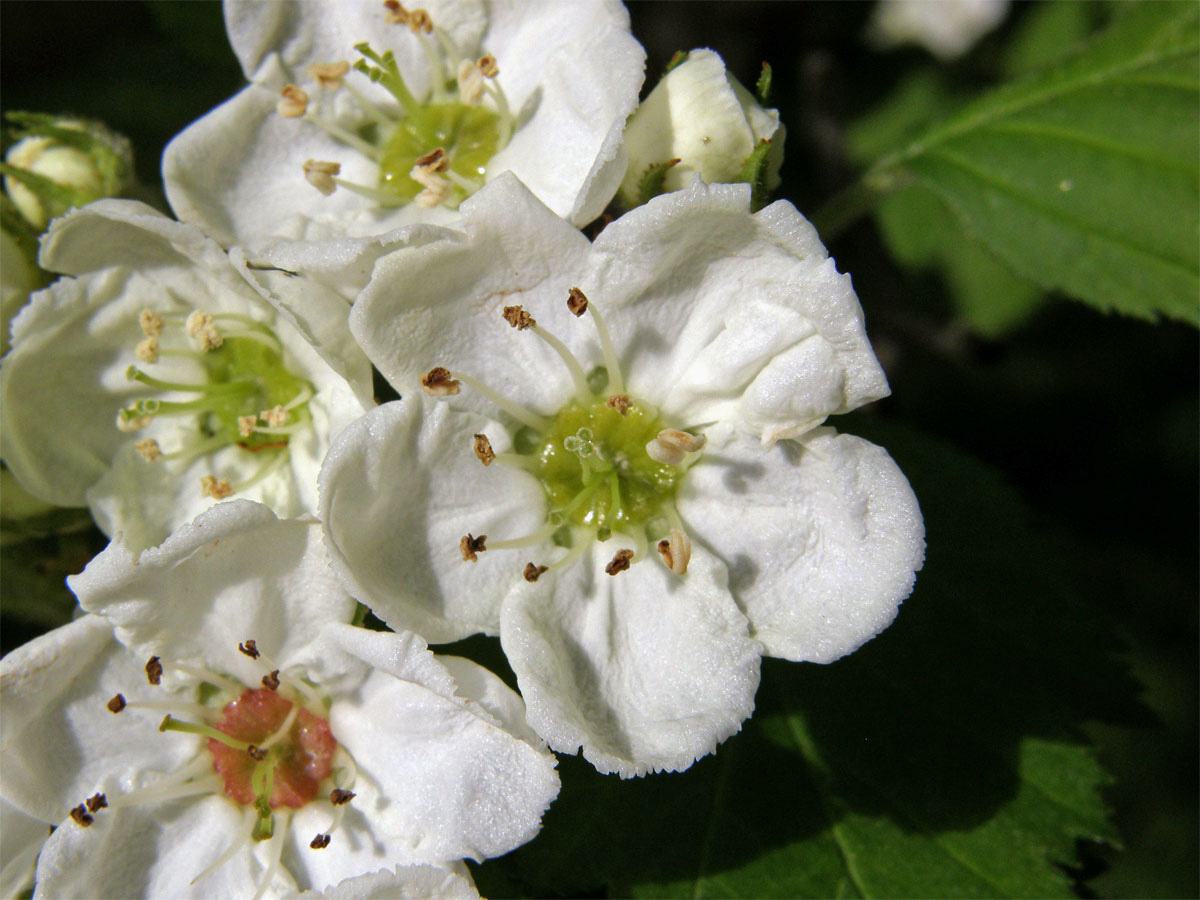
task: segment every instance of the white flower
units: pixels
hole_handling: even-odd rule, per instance
[[[312,290],[306,306],[279,307],[247,278],[245,269],[193,226],[176,223],[140,204],[106,199],[54,222],[42,244],[43,267],[70,275],[35,296],[13,323],[13,347],[0,366],[3,429],[0,439],[4,459],[23,486],[39,498],[63,506],[88,505],[107,534],[121,533],[132,548],[151,546],[217,500],[230,495],[263,501],[282,516],[316,511],[316,474],[331,437],[371,404],[369,365],[347,331],[342,300]]]
[[[943,61],[949,61],[962,56],[982,37],[1000,24],[1008,13],[1009,0],[878,0],[868,27],[868,38],[879,47],[888,48],[907,43],[919,44]]]
[[[0,797],[0,832],[4,839],[0,842],[0,897],[15,898],[24,894],[33,884],[36,858],[43,844],[50,833],[50,825],[21,811],[6,800]]]
[[[447,221],[462,198],[503,171],[513,171],[556,213],[581,226],[599,215],[616,190],[625,168],[620,136],[641,84],[644,52],[629,32],[628,14],[616,0],[582,0],[573,3],[521,0],[437,0],[410,12],[394,0],[283,3],[229,0],[225,7],[227,30],[250,86],[181,133],[165,150],[164,177],[171,205],[182,220],[200,222],[225,243],[255,244],[269,237],[310,240],[375,235],[414,221]]]
[[[721,57],[710,49],[697,49],[668,72],[628,120],[625,137],[629,164],[619,192],[623,204],[629,209],[645,201],[642,180],[659,169],[662,180],[650,194],[683,189],[697,173],[707,183],[748,181],[745,166],[756,149],[765,154],[761,159],[762,181],[768,190],[778,186],[785,132],[776,109],[765,109],[726,69]]]
[[[911,587],[924,550],[922,517],[906,480],[882,448],[817,426],[830,416],[886,395],[886,382],[866,339],[858,300],[806,221],[784,201],[750,215],[748,186],[693,186],[658,198],[609,225],[592,244],[510,179],[500,179],[463,205],[464,233],[383,258],[352,312],[351,328],[404,399],[369,412],[332,446],[321,474],[321,508],[335,562],[354,594],[394,627],[414,628],[438,643],[479,631],[499,635],[529,708],[530,722],[556,751],[584,753],[599,769],[627,775],[685,768],[735,731],[752,710],[761,653],[829,663],[887,627]]]
[[[2,662],[4,799],[26,814],[58,826],[38,857],[39,896],[277,897],[330,889],[346,879],[400,866],[457,867],[459,860],[502,854],[536,835],[541,815],[559,788],[553,758],[524,725],[520,700],[491,674],[464,659],[435,657],[416,635],[372,632],[343,623],[355,606],[331,575],[316,521],[278,520],[261,505],[240,501],[213,508],[137,559],[116,542],[69,582],[90,614],[14,651]],[[461,880],[421,869],[392,873],[401,885],[446,882],[463,894]]]

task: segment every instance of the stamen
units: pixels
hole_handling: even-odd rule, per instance
[[[449,161],[442,147],[438,147],[413,161],[415,162],[408,176],[425,188],[415,199],[416,204],[425,208],[431,208],[445,201],[453,191],[453,185],[439,174],[449,170]]]
[[[427,34],[431,32],[433,28],[432,20],[428,12],[424,8],[419,8],[414,10],[410,11],[408,24],[411,31],[417,34]]]
[[[496,456],[486,435],[482,434],[475,434],[473,450],[476,456],[485,467],[489,466],[494,460]]]
[[[493,541],[488,550],[507,550],[539,545],[548,541],[561,526],[561,522],[548,522],[539,529],[524,537],[498,541]]]
[[[184,715],[201,719],[213,718],[216,714],[215,710],[197,703],[175,702],[169,701],[133,701],[127,702],[125,708],[133,710],[145,710],[168,713],[174,715]]]
[[[318,833],[309,844],[310,848],[315,849],[323,849],[327,847],[331,840],[331,835],[327,833]]]
[[[343,79],[351,67],[348,61],[342,60],[328,63],[315,63],[309,66],[308,74],[318,82],[322,89],[331,92],[336,91],[343,86]]]
[[[147,662],[145,666],[148,681],[151,685],[156,686],[160,685],[163,668],[160,657],[156,656],[152,656]]]
[[[519,331],[524,330],[537,324],[532,316],[519,305],[504,307],[501,316],[511,326]]]
[[[120,713],[127,705],[126,700],[122,693],[117,693],[113,698],[108,701],[107,708],[114,714]]]
[[[94,813],[103,808],[108,806],[106,795],[102,793],[97,793],[85,801],[88,811]]]
[[[199,683],[207,683],[219,688],[231,695],[237,696],[244,692],[245,688],[241,683],[203,668],[172,662],[167,664],[172,671],[183,675]]]
[[[541,566],[536,565],[530,561],[525,567],[523,573],[524,579],[528,582],[532,583],[537,581],[541,574],[548,570],[548,566],[543,565]]]
[[[385,21],[389,24],[400,24],[407,25],[409,18],[408,12],[398,0],[384,0],[383,5],[387,11],[385,14]]]
[[[116,427],[123,432],[131,432],[139,430],[148,426],[152,420],[152,416],[148,415],[135,415],[136,410],[121,410],[118,414],[116,421]]]
[[[627,416],[631,406],[630,398],[626,395],[622,394],[616,394],[609,397],[605,403],[606,406],[615,410],[622,416]]]
[[[486,78],[495,78],[498,74],[498,65],[494,56],[490,54],[485,54],[478,59],[477,65],[482,74]]]
[[[287,736],[298,716],[301,708],[298,703],[292,703],[292,706],[284,720],[276,731],[258,745],[261,750],[267,750]]]
[[[569,289],[569,296],[567,302],[568,310],[577,317],[581,317],[586,311],[588,307],[588,299],[579,288],[575,287]]]
[[[87,812],[83,804],[81,804],[70,810],[70,817],[81,827],[87,827],[91,825],[94,820],[93,816]]]
[[[212,315],[206,312],[199,310],[195,310],[187,316],[185,324],[187,334],[191,337],[197,337],[201,331],[205,328],[213,325],[214,320]]]
[[[160,447],[157,441],[152,438],[143,438],[135,442],[134,446],[136,451],[142,458],[148,462],[155,462],[161,459],[163,455]]]
[[[148,337],[156,337],[162,334],[164,323],[162,318],[151,310],[147,308],[142,310],[139,315],[139,324],[144,334]]]
[[[159,345],[157,336],[152,336],[146,338],[138,344],[135,351],[138,358],[142,361],[148,363],[156,363],[159,358]]]
[[[575,388],[576,397],[585,404],[591,399],[591,392],[582,366],[564,343],[551,333],[537,324],[536,320],[526,311],[520,305],[503,308],[502,316],[510,325],[518,330],[532,329],[534,333],[551,347],[560,357],[570,372]]]
[[[303,165],[305,179],[322,194],[326,196],[332,195],[335,191],[337,186],[333,177],[340,173],[340,164],[336,162],[307,159]]]
[[[310,385],[305,385],[295,398],[288,402],[284,408],[289,411],[305,403],[315,395]]]
[[[699,451],[706,444],[706,437],[702,435],[695,435],[676,429],[662,429],[655,438],[646,444],[646,453],[653,460],[665,465],[678,466],[683,462],[686,454]]]
[[[485,541],[487,536],[483,535],[475,537],[469,533],[460,539],[460,550],[463,561],[477,562],[477,554],[486,551]]]
[[[253,385],[245,381],[237,381],[222,383],[192,383],[168,381],[156,378],[131,365],[126,370],[126,380],[136,381],[159,390],[198,393],[206,395],[223,395],[247,393],[253,389]],[[171,408],[170,402],[153,401],[160,406],[152,407],[142,403],[134,405],[151,414],[158,414],[162,407]]]
[[[332,805],[336,806],[340,806],[347,803],[357,795],[353,792],[345,789],[337,788],[332,791],[329,798]]]
[[[109,808],[114,809],[166,801],[199,794],[219,792],[224,787],[220,777],[212,768],[211,757],[206,754],[201,754],[180,770],[159,780],[149,787],[114,797],[109,803]]]
[[[481,69],[477,63],[469,60],[463,60],[458,67],[457,74],[457,81],[462,102],[470,106],[478,105],[484,94],[484,77]]]
[[[210,725],[200,724],[177,719],[168,713],[157,728],[161,732],[180,732],[198,735],[215,740],[233,749],[242,750],[248,750],[252,745],[248,742],[238,740]]]
[[[245,437],[249,437],[253,435],[257,424],[258,417],[254,415],[247,415],[243,416],[239,416],[237,420],[238,424],[238,431],[240,436]]]
[[[664,563],[670,571],[678,575],[686,574],[691,554],[692,546],[690,540],[685,532],[678,528],[671,527],[669,539],[660,540],[657,549]]]
[[[277,405],[272,409],[259,412],[259,417],[273,428],[281,428],[290,420],[291,416],[289,410],[281,405]]]
[[[257,659],[261,654],[257,647],[255,640],[251,639],[238,644],[239,651],[252,659]]]
[[[217,500],[222,500],[232,495],[234,491],[229,479],[224,477],[218,478],[212,475],[204,475],[200,481],[200,492],[202,497],[211,497]]]
[[[613,576],[628,569],[634,556],[634,551],[629,549],[621,549],[615,555],[612,560],[605,568],[606,574]]]
[[[575,311],[582,297],[582,308],[590,311],[596,326],[605,362],[605,366],[609,374],[609,385],[614,394],[623,394],[625,390],[623,379],[611,337],[604,321],[594,303],[589,300],[578,287],[570,289],[570,298],[568,302],[568,308],[578,316],[583,314]]]
[[[382,154],[380,150],[354,133],[332,121],[321,116],[313,110],[309,110],[305,116],[305,120],[318,127],[337,140],[354,148],[376,162],[381,162]]]
[[[288,84],[281,90],[281,96],[276,108],[279,115],[290,118],[297,118],[303,116],[307,109],[309,97],[301,88],[294,84]]]
[[[279,669],[274,669],[267,675],[262,677],[261,682],[264,687],[270,690],[277,691],[280,685],[279,673]]]
[[[438,397],[444,397],[458,394],[460,389],[460,383],[453,379],[449,370],[441,366],[433,368],[420,378],[421,387],[429,396]]]
[[[439,367],[429,372],[422,380],[422,386],[426,388],[426,392],[434,396],[441,396],[458,393],[458,382],[464,383],[484,396],[495,405],[526,425],[540,432],[546,432],[552,424],[550,420],[528,410],[490,388],[477,379],[461,372],[443,369]],[[431,392],[425,384],[425,379],[439,371],[444,372],[452,388],[441,394]]]

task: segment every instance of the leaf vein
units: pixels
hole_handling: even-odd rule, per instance
[[[1150,166],[1190,176],[1195,174],[1194,163],[1180,162],[1166,157],[1154,156],[1129,145],[1105,139],[1087,132],[1029,121],[1011,120],[1006,122],[995,122],[982,126],[981,130],[1002,134],[1027,135],[1033,137],[1054,138],[1144,163]]]

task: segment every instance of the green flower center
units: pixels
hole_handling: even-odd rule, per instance
[[[489,109],[453,102],[424,106],[417,116],[406,118],[397,125],[383,146],[379,169],[379,188],[405,202],[413,200],[424,188],[409,175],[418,159],[437,147],[445,149],[450,172],[457,174],[463,181],[482,183],[488,162],[498,149],[500,140],[500,117]],[[466,193],[458,183],[457,188],[465,199]]]

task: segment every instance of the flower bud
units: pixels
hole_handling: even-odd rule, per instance
[[[768,191],[778,185],[785,130],[775,109],[765,109],[726,69],[721,57],[710,49],[692,50],[683,61],[671,68],[627,122],[625,137],[628,165],[619,196],[625,208],[635,207],[660,193],[682,189],[698,173],[706,183],[749,181]]]
[[[128,140],[98,122],[28,113],[9,113],[8,119],[17,125],[21,138],[8,150],[3,168],[5,190],[18,212],[38,231],[43,230],[51,218],[100,198],[119,195],[128,186],[132,172],[132,154]]]

